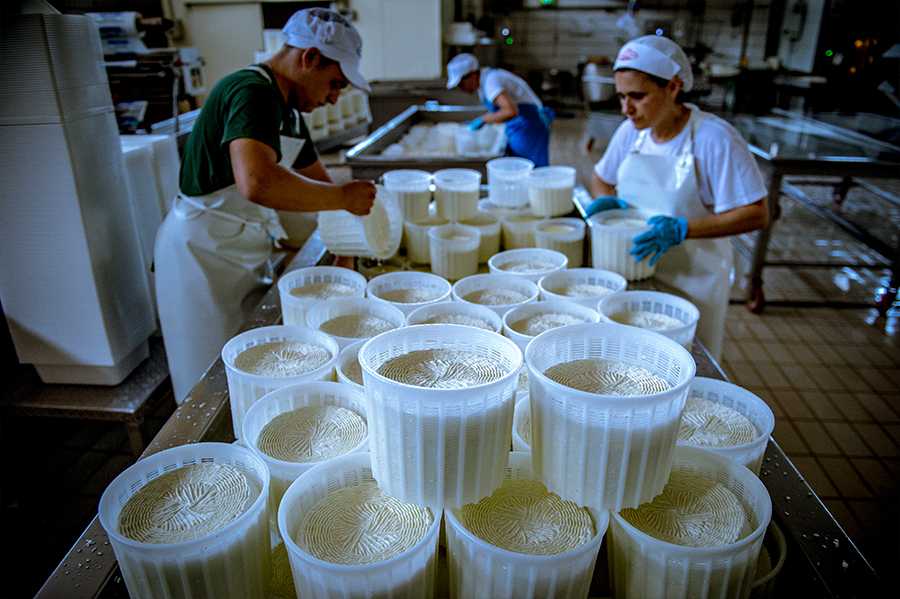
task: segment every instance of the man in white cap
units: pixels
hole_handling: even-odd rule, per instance
[[[158,232],[155,248],[156,291],[159,313],[176,400],[181,402],[221,350],[227,339],[235,334],[253,306],[250,300],[270,279],[267,273],[274,242],[286,237],[275,210],[312,214],[320,210],[344,209],[361,216],[370,212],[376,189],[371,181],[353,181],[339,186],[333,183],[318,156],[308,131],[297,111],[308,112],[327,103],[334,103],[347,84],[370,91],[359,70],[362,42],[353,25],[336,12],[314,7],[294,13],[284,28],[286,43],[269,61],[233,72],[217,83],[208,97],[186,143],[180,174],[180,193]]]
[[[481,67],[475,55],[463,53],[454,57],[447,65],[448,77],[447,89],[458,87],[468,93],[476,93],[489,112],[469,122],[469,128],[475,131],[487,123],[505,123],[507,142],[507,154],[530,159],[537,167],[549,165],[549,126],[553,118],[553,110],[543,106],[539,98],[523,79],[505,69]]]
[[[592,174],[591,189],[596,198],[587,208],[588,215],[611,209],[637,208],[652,215],[648,221],[650,230],[636,236],[630,253],[638,260],[649,259],[651,266],[659,262],[655,277],[687,295],[701,311],[698,335],[717,359],[721,352],[726,312],[733,273],[732,249],[727,237],[766,227],[769,219],[764,181],[746,142],[734,128],[724,120],[681,101],[682,92],[690,91],[694,82],[690,64],[681,47],[663,36],[647,35],[627,42],[620,50],[614,65],[615,86],[626,119],[616,130],[601,160],[597,163]]]

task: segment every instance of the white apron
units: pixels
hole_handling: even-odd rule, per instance
[[[711,215],[711,211],[700,199],[693,146],[696,129],[703,116],[699,109],[692,105],[688,137],[680,152],[673,156],[640,154],[640,150],[650,132],[649,128],[640,132],[632,148],[617,171],[617,194],[630,204],[652,213],[693,219]],[[698,327],[698,336],[717,361],[721,354],[733,269],[733,256],[730,241],[726,238],[711,239],[689,239],[669,249],[660,260],[655,277],[680,291],[699,307],[701,315]]]
[[[270,260],[274,243],[286,236],[276,211],[251,202],[242,196],[235,184],[208,195],[191,197],[180,193],[157,233],[154,255],[156,290],[160,321],[176,402],[181,403],[219,354],[225,342],[237,332],[254,307],[247,299],[262,287],[270,285],[273,280]],[[306,140],[281,136],[282,164],[291,167]],[[268,77],[260,67],[247,67]]]

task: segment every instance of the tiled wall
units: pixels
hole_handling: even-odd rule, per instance
[[[515,44],[503,47],[501,60],[518,72],[556,68],[575,72],[578,63],[588,56],[606,56],[613,60],[618,49],[626,39],[624,32],[615,25],[625,11],[585,10],[526,10],[513,12],[507,21],[511,27]],[[740,56],[742,33],[742,25],[731,26],[732,8],[712,7],[706,10],[702,26],[702,41],[713,48],[715,54],[710,58],[711,62],[736,65]],[[751,63],[763,61],[769,11],[768,3],[757,2],[753,12],[748,47],[748,56]],[[662,10],[641,10],[636,15],[640,22],[678,18],[682,24],[680,29],[687,31],[696,26],[686,9],[674,9]]]

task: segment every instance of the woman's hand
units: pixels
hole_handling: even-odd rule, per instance
[[[688,228],[688,220],[683,217],[673,217],[657,215],[652,217],[647,221],[651,229],[634,237],[633,244],[630,254],[639,262],[649,257],[649,265],[653,267],[670,248],[683,242],[687,236]]]

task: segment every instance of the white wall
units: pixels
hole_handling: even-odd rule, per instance
[[[441,0],[353,0],[349,3],[358,15],[355,24],[363,39],[362,73],[369,79],[380,80],[429,79],[440,77],[442,66],[441,37],[442,33]]]

